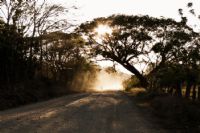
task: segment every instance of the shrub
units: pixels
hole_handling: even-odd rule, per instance
[[[159,96],[152,100],[151,104],[153,108],[155,114],[160,117],[166,120],[167,120],[168,124],[169,124],[172,126],[179,126],[183,125],[188,127],[192,127],[196,126],[200,124],[200,106],[193,102],[185,100],[181,98],[170,96]]]

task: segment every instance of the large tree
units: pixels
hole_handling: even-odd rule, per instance
[[[177,54],[181,47],[183,47],[187,42],[191,41],[192,37],[193,30],[187,26],[182,22],[177,22],[171,19],[160,18],[160,19],[147,16],[134,16],[118,15],[114,15],[106,18],[98,18],[80,25],[80,26],[77,30],[86,40],[88,44],[87,49],[91,55],[96,56],[100,55],[106,59],[111,60],[117,62],[136,76],[144,87],[147,87],[148,83],[146,76],[149,73],[145,73],[146,68],[138,68],[137,65],[140,64],[150,66],[148,65],[154,64],[153,69],[148,72],[150,73],[156,70],[162,66],[168,61],[172,61],[178,58]],[[96,29],[100,25],[105,27],[109,27],[113,32],[108,32],[100,35]]]

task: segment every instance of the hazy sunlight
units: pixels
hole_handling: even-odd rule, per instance
[[[123,87],[120,82],[115,83],[117,82],[111,82],[109,83],[101,83],[96,86],[96,88],[97,86],[96,91],[118,91],[123,90]]]
[[[120,76],[116,74],[110,74],[104,71],[101,71],[98,75],[97,81],[94,86],[94,90],[97,91],[118,91],[123,90],[123,86],[122,84],[124,80],[124,77],[122,76]]]

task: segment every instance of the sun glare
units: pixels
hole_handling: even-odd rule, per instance
[[[115,74],[110,74],[104,71],[100,71],[102,72],[98,72],[100,73],[98,74],[96,83],[94,85],[94,90],[97,91],[118,91],[123,90],[123,86],[122,84],[124,80],[125,79],[120,76]]]
[[[123,85],[122,87],[121,83],[117,82],[119,83],[113,82],[109,83],[106,84],[104,83],[105,84],[100,84],[97,86],[96,87],[96,91],[101,91],[99,92],[103,91],[101,92],[108,91],[119,91],[123,90]]]
[[[111,34],[112,33],[112,29],[107,25],[99,25],[94,31],[100,36],[102,36],[106,34]]]

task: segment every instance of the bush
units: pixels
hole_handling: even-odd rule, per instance
[[[71,91],[61,84],[46,78],[42,78],[38,79],[28,80],[23,82],[8,86],[9,85],[1,86],[0,87],[1,92],[0,95],[0,110],[4,110],[10,108],[16,107],[27,104],[45,100],[56,97],[61,96],[66,94],[71,93]]]
[[[138,93],[137,93],[136,97],[143,100],[149,101],[149,102],[153,100],[157,97],[161,96],[165,96],[168,95],[164,93],[160,93],[156,91],[151,91],[145,90],[147,91],[141,91]]]
[[[170,96],[160,96],[158,97],[157,97],[153,100],[152,100],[151,104],[153,108],[155,114],[160,117],[166,120],[167,120],[168,124],[170,124],[170,126],[179,126],[181,127],[183,125],[187,127],[194,127],[200,124],[200,109],[198,104],[198,106],[194,103],[190,101],[185,100],[181,98]]]

